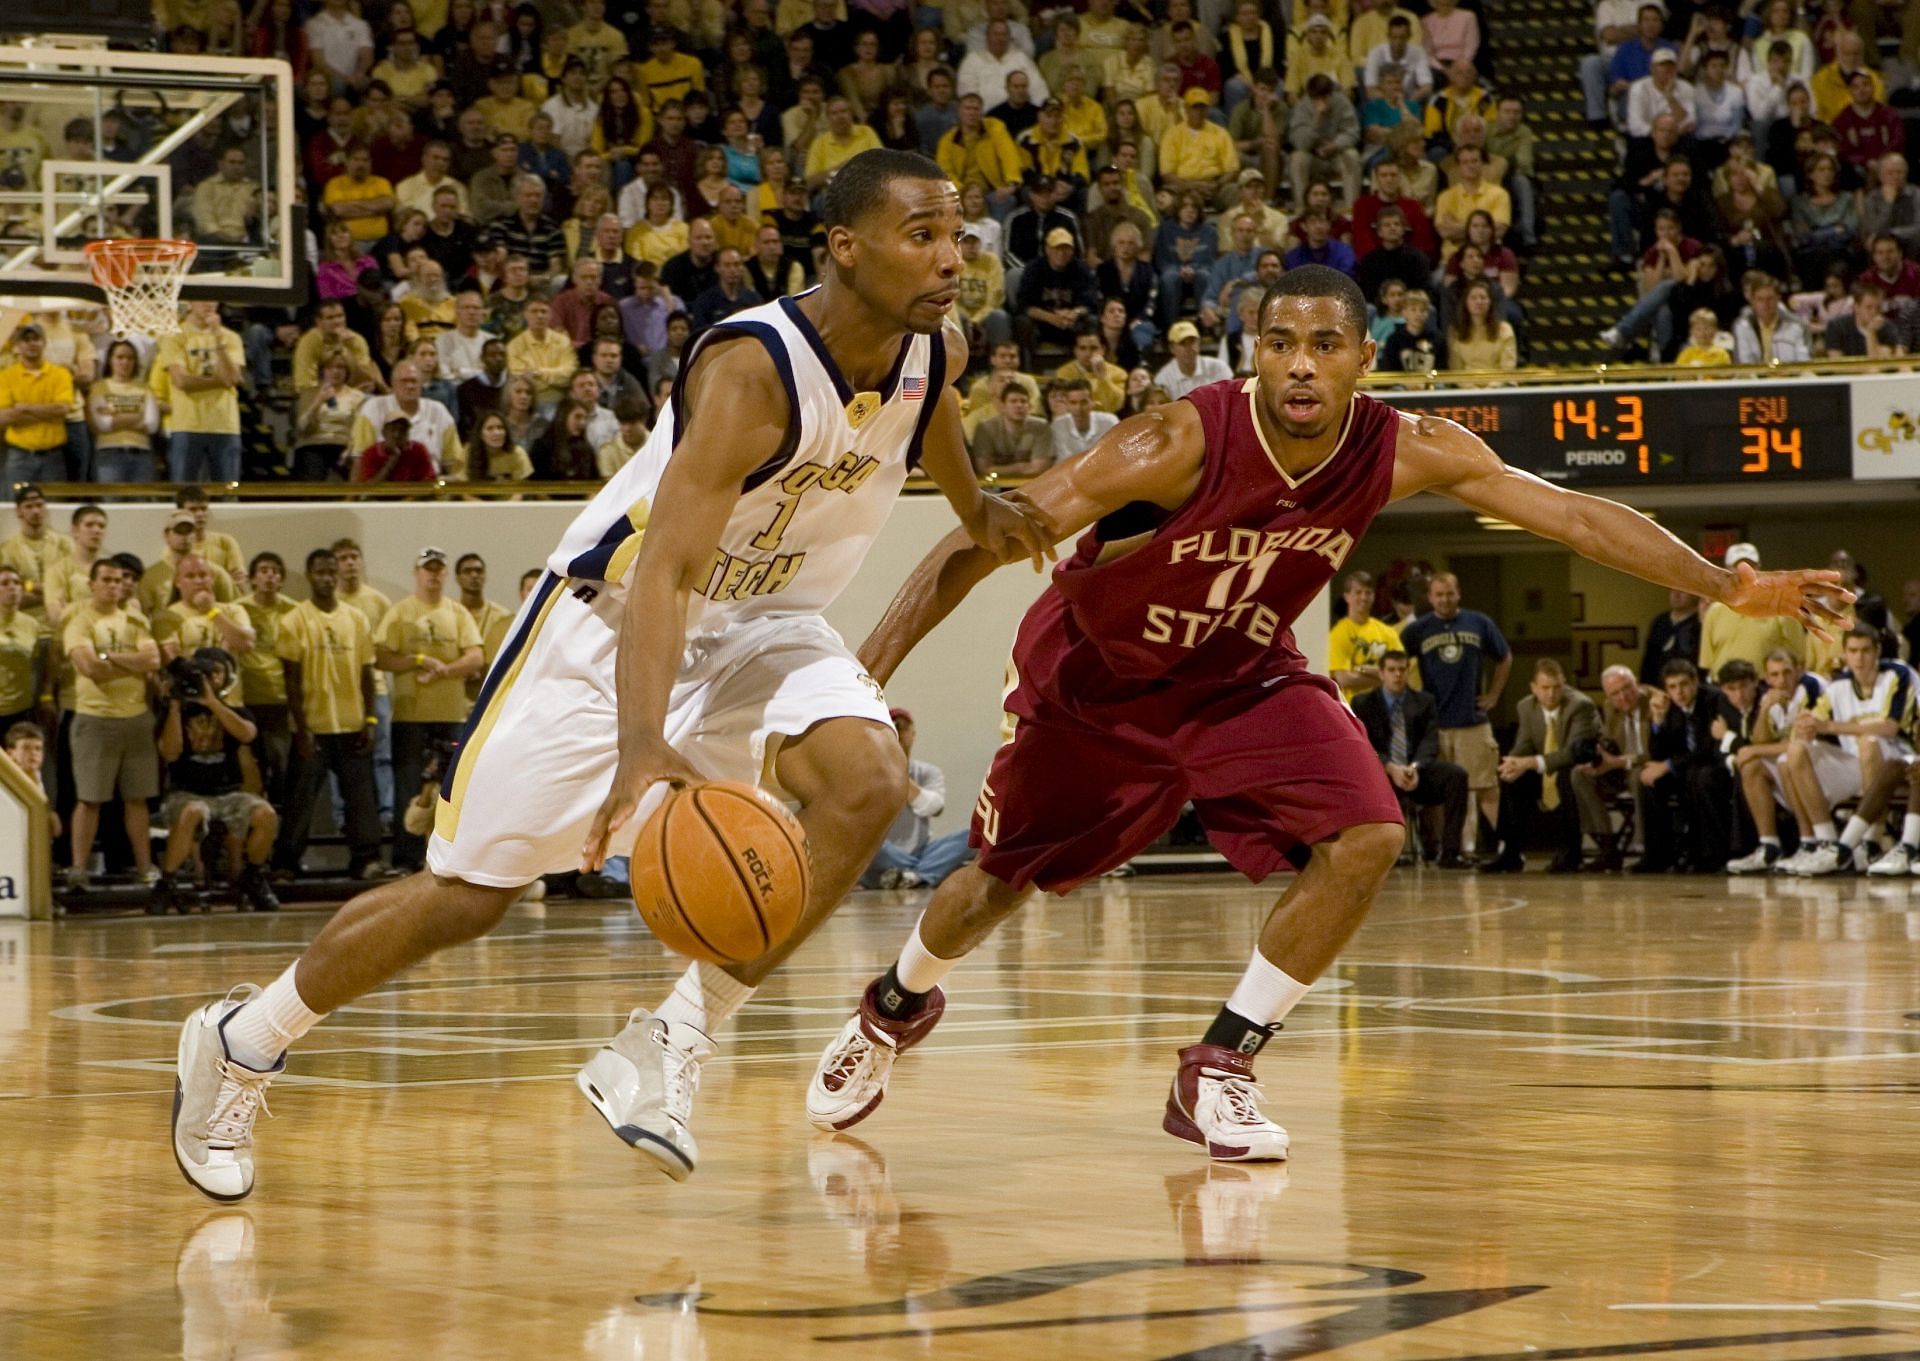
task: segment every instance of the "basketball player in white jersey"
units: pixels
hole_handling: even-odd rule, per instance
[[[179,1044],[172,1142],[181,1172],[210,1198],[237,1201],[253,1188],[252,1127],[267,1083],[285,1067],[285,1049],[320,1019],[429,955],[489,932],[528,882],[574,866],[594,869],[630,847],[656,783],[712,779],[755,781],[799,802],[813,866],[813,896],[793,937],[761,959],[737,966],[692,965],[657,1011],[634,1010],[628,1026],[581,1071],[578,1085],[619,1136],[677,1181],[695,1168],[691,1099],[714,1032],[855,884],[905,799],[905,765],[882,692],[820,615],[858,569],[912,466],[921,466],[947,496],[970,536],[998,560],[1042,556],[1043,534],[1021,509],[980,491],[965,452],[954,383],[966,367],[965,341],[948,319],[961,273],[959,192],[930,159],[875,150],[847,162],[824,195],[830,260],[820,289],[740,313],[699,338],[649,444],[605,486],[567,532],[497,656],[443,784],[426,871],[355,897],[334,916],[299,960],[263,991],[245,984],[187,1018]]]

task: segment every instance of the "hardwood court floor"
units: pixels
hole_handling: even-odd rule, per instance
[[[760,996],[707,1074],[697,1110],[701,1169],[679,1187],[648,1170],[591,1113],[568,1079],[633,1002],[657,998],[674,972],[625,905],[557,903],[515,914],[492,939],[442,957],[314,1032],[271,1097],[256,1195],[232,1211],[200,1199],[172,1167],[165,1135],[177,1019],[230,981],[268,979],[322,923],[318,913],[0,927],[0,1358],[563,1359],[690,1361],[940,1358],[1382,1358],[1920,1358],[1920,882],[1769,883],[1397,874],[1353,947],[1260,1061],[1270,1108],[1294,1134],[1289,1166],[1215,1169],[1157,1128],[1173,1049],[1196,1034],[1232,984],[1269,896],[1226,877],[1108,884],[1034,909],[956,973],[947,1018],[855,1141],[814,1135],[800,1113],[803,1081],[861,983],[890,959],[916,908],[904,895],[861,895]]]

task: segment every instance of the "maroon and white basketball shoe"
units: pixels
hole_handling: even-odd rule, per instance
[[[1180,1050],[1180,1066],[1171,1086],[1162,1128],[1174,1136],[1203,1147],[1213,1160],[1229,1162],[1281,1161],[1287,1158],[1289,1142],[1286,1130],[1263,1116],[1257,1103],[1262,1094],[1254,1081],[1250,1056],[1222,1046],[1201,1043]]]
[[[884,977],[871,983],[863,994],[858,1010],[824,1052],[809,1086],[806,1101],[808,1120],[819,1129],[833,1131],[846,1130],[866,1118],[882,1101],[893,1065],[900,1055],[922,1040],[936,1025],[944,1009],[944,994],[937,986],[928,995],[922,1010],[906,1020],[893,1020],[880,1013],[877,1004],[878,990],[885,981]]]

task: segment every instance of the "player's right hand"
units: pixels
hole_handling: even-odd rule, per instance
[[[581,854],[581,872],[598,872],[605,866],[610,840],[632,817],[649,789],[658,782],[682,785],[698,782],[703,778],[681,755],[663,741],[657,740],[621,753],[610,791],[595,816]]]

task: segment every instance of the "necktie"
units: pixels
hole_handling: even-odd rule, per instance
[[[1395,704],[1390,707],[1391,731],[1388,758],[1390,763],[1398,765],[1407,765],[1409,752],[1406,722],[1403,704]]]
[[[1543,786],[1541,805],[1546,811],[1555,811],[1560,805],[1560,795],[1557,784],[1557,779],[1552,771],[1543,773]],[[1559,751],[1558,712],[1547,715],[1546,731],[1543,747],[1543,755],[1550,755]]]
[[[1696,732],[1689,713],[1683,711],[1681,715],[1685,737],[1686,748],[1689,753],[1694,752],[1696,745]]]

